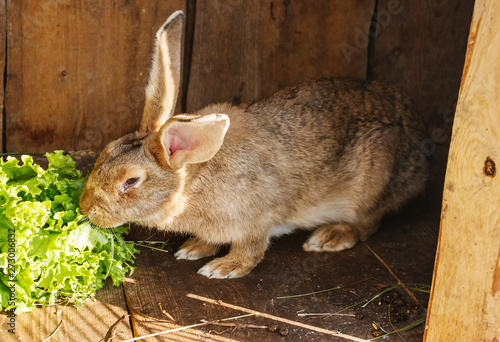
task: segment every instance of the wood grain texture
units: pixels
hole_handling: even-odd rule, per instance
[[[500,178],[498,172],[500,161],[500,63],[497,49],[500,44],[500,4],[494,0],[478,0],[475,5],[474,14],[469,37],[467,54],[453,130],[443,197],[441,227],[425,341],[475,341],[496,342],[500,340],[500,214],[499,208]]]
[[[378,22],[374,48],[373,71],[374,78],[400,87],[409,93],[425,121],[434,144],[449,143],[454,112],[456,104],[467,43],[467,37],[471,19],[474,1],[469,0],[415,1],[391,0],[378,0]]]
[[[254,1],[232,0],[230,1],[205,1],[197,3],[196,21],[190,79],[187,95],[187,112],[193,111],[214,102],[226,101],[234,103],[248,102],[275,93],[278,89],[306,79],[336,75],[349,75],[364,78],[366,73],[367,53],[367,44],[362,46],[354,53],[344,54],[343,46],[348,43],[352,44],[369,23],[374,5],[374,0],[339,1],[323,0],[311,2],[302,0]]]
[[[43,341],[53,333],[61,321],[63,322],[50,341],[66,342],[83,341],[99,341],[104,338],[111,326],[123,316],[127,314],[127,310],[123,296],[123,288],[115,287],[108,281],[107,285],[97,292],[95,301],[87,300],[79,310],[69,307],[55,306],[36,309],[29,313],[24,313],[16,317],[16,335],[8,333],[2,324],[0,331],[0,340],[5,342],[16,341]],[[120,339],[133,338],[128,317],[115,330],[120,333]]]
[[[69,2],[65,0],[25,1],[14,0],[7,3],[8,28],[6,102],[6,116],[7,151],[46,151],[60,148],[70,150],[100,149],[108,142],[136,129],[141,118],[144,101],[144,90],[149,72],[152,43],[156,31],[173,11],[184,8],[185,0],[164,1],[110,0]]]

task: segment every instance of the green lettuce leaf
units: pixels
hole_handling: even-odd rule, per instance
[[[129,229],[123,226],[112,230],[94,228],[79,211],[78,205],[79,197],[86,179],[81,172],[75,169],[75,164],[71,157],[60,151],[46,154],[49,163],[47,170],[34,163],[32,156],[22,156],[22,165],[16,158],[10,157],[0,161],[0,305],[3,310],[14,310],[18,314],[32,310],[37,305],[43,306],[58,303],[70,303],[79,308],[86,299],[94,296],[96,291],[102,287],[107,277],[111,278],[114,285],[118,286],[127,274],[132,274],[134,269],[131,265],[134,254],[138,253],[131,243],[126,243],[123,238]]]

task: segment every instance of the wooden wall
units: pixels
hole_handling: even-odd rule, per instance
[[[308,78],[336,75],[349,75],[364,78],[366,74],[367,62],[367,46],[362,47],[361,52],[348,61],[343,55],[340,46],[344,41],[354,39],[355,27],[361,27],[370,22],[374,4],[373,0],[339,1],[295,1],[291,0],[279,1],[261,0],[263,1],[197,1],[196,21],[191,68],[187,98],[187,110],[191,111],[216,101],[246,102],[271,94],[280,88]]]
[[[415,99],[437,143],[447,143],[451,129],[452,110],[457,96],[473,4],[472,0],[411,1],[407,0],[266,0],[256,1],[234,0],[217,1],[197,0],[142,1],[136,0],[44,0],[38,1],[0,0],[0,67],[6,66],[0,94],[3,105],[2,150],[9,152],[33,152],[57,149],[71,150],[100,149],[111,140],[136,129],[140,120],[154,34],[169,14],[178,9],[186,11],[187,19],[183,92],[179,104],[189,112],[214,101],[246,102],[268,95],[283,87],[305,79],[333,75],[349,75],[364,78],[368,76],[401,86]],[[377,31],[370,33],[372,14],[376,8],[378,15]]]
[[[183,1],[148,1],[146,6],[141,0],[125,1],[109,1],[59,0],[27,1],[16,0],[7,2],[6,14],[7,26],[5,101],[5,151],[44,151],[56,149],[75,150],[102,148],[109,141],[135,129],[138,125],[144,100],[144,85],[147,79],[152,37],[167,15],[176,9],[183,8]]]
[[[386,0],[378,0],[380,34],[376,37],[373,65],[373,77],[401,87],[411,95],[427,124],[429,136],[435,144],[449,143],[464,61],[469,30],[474,4],[474,0],[404,1]]]

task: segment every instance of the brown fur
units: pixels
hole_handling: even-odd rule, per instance
[[[303,247],[309,251],[337,251],[352,247],[360,240],[365,240],[377,230],[384,215],[397,209],[409,199],[423,191],[427,175],[427,164],[418,146],[424,139],[424,127],[409,98],[396,89],[381,83],[342,78],[327,78],[306,82],[283,90],[270,97],[249,105],[232,106],[228,104],[211,105],[191,115],[175,116],[164,122],[163,113],[176,106],[172,102],[158,114],[145,113],[140,132],[128,135],[108,145],[98,159],[80,198],[81,209],[95,225],[110,227],[130,222],[194,236],[184,244],[176,255],[180,259],[195,259],[214,255],[222,244],[231,244],[229,254],[208,263],[198,272],[209,277],[239,277],[248,273],[262,260],[271,238],[298,228],[317,228]],[[187,145],[184,158],[171,152],[164,141],[179,141],[169,135],[174,125],[189,137],[195,132],[195,143],[186,145],[181,137],[181,146]],[[180,35],[159,35],[158,45],[171,44],[170,39],[180,39]],[[183,24],[178,12],[170,18],[164,30],[169,30],[169,26]],[[139,178],[138,184],[124,190],[124,182],[130,178]],[[168,90],[178,92],[178,79],[177,86]]]

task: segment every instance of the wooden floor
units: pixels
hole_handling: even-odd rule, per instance
[[[208,279],[195,273],[208,259],[193,261],[176,261],[173,254],[183,241],[182,237],[156,234],[153,240],[166,241],[165,245],[159,244],[166,252],[143,247],[135,262],[136,271],[124,285],[115,288],[109,283],[98,292],[94,301],[87,301],[81,309],[67,307],[48,307],[18,316],[16,320],[16,337],[6,331],[6,316],[0,316],[0,341],[43,341],[59,328],[48,341],[75,342],[121,341],[177,328],[229,318],[216,324],[198,326],[141,340],[151,341],[337,341],[371,339],[375,324],[388,331],[406,327],[425,318],[428,294],[414,290],[409,294],[402,288],[375,299],[364,307],[360,304],[377,295],[385,288],[399,284],[396,276],[409,287],[414,284],[430,285],[438,236],[441,198],[444,152],[442,154],[431,179],[426,196],[411,203],[400,212],[385,219],[381,230],[366,242],[360,244],[351,250],[329,254],[303,252],[301,246],[309,234],[303,231],[274,240],[263,262],[249,275],[241,279],[225,280]],[[424,323],[399,334],[408,342],[422,341]],[[130,239],[143,239],[153,233],[140,228],[132,228]],[[402,341],[396,333],[382,341]],[[319,291],[330,290],[306,296],[280,298]],[[388,315],[406,320],[389,323]],[[279,331],[269,331],[268,327],[275,325]],[[87,169],[85,162],[80,161],[81,169]],[[320,312],[321,316],[303,315]],[[333,336],[340,333],[347,337]],[[397,294],[394,300],[389,296]]]

